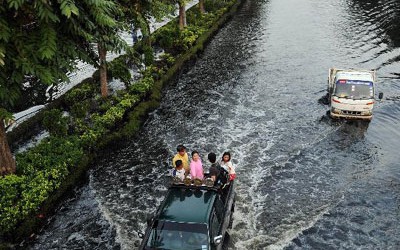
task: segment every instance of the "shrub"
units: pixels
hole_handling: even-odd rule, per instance
[[[119,57],[108,64],[109,77],[119,79],[126,84],[126,85],[130,83],[131,79],[131,75],[127,67],[127,60],[126,56],[121,56]]]
[[[228,3],[224,1],[206,0],[205,1],[204,5],[205,7],[205,11],[208,12],[214,12],[226,6]]]
[[[82,84],[72,89],[65,94],[65,101],[67,106],[71,106],[76,103],[87,99],[92,98],[96,95],[97,87],[94,82],[92,78],[89,78],[84,80]]]
[[[78,118],[83,118],[88,114],[90,106],[90,102],[89,100],[85,100],[81,102],[78,102],[73,105],[72,106],[70,110],[72,116]]]
[[[168,53],[164,53],[161,57],[161,59],[165,61],[166,62],[168,67],[170,67],[175,63],[175,59],[172,55]]]
[[[116,122],[121,120],[125,112],[125,110],[119,107],[115,106],[114,106],[109,109],[108,109],[106,113],[102,115],[93,115],[92,118],[94,125],[95,128],[110,128],[114,126]]]
[[[170,51],[173,49],[175,38],[179,36],[179,27],[176,25],[172,26],[170,25],[166,25],[166,26],[160,29],[159,32],[156,33],[155,38],[159,46],[163,47],[165,51]]]
[[[150,46],[145,45],[142,47],[143,51],[144,59],[143,63],[147,66],[151,65],[154,61],[154,52],[152,47]]]
[[[71,136],[64,138],[54,137],[50,137],[45,139],[35,147],[30,150],[20,154],[16,154],[16,160],[18,165],[17,174],[29,176],[36,173],[37,171],[41,171],[47,169],[52,169],[60,163],[66,163],[69,167],[77,163],[82,155],[83,155],[83,151],[76,136]]]
[[[13,228],[21,217],[21,209],[17,205],[21,199],[21,195],[22,191],[26,188],[27,184],[27,178],[24,176],[8,175],[0,178],[0,225],[1,231],[7,231]]]
[[[17,175],[10,175],[0,178],[0,233],[4,233],[16,227],[17,224],[27,216],[37,211],[41,205],[49,196],[53,191],[57,189],[73,167],[76,166],[83,156],[83,150],[79,142],[77,137],[69,137],[65,138],[51,137],[44,140],[35,147],[28,151],[16,155],[17,166]]]
[[[63,113],[59,110],[57,109],[53,109],[51,110],[45,111],[44,116],[43,123],[44,127],[48,130],[51,135],[58,136],[63,136],[67,135],[68,127],[68,119],[67,117],[63,117]]]
[[[144,77],[136,83],[130,86],[129,88],[129,92],[133,94],[137,94],[141,95],[147,92],[151,87],[154,83],[154,79],[150,76],[146,76],[148,77]]]
[[[132,107],[140,100],[138,96],[136,95],[132,95],[128,93],[125,93],[120,100],[118,105],[125,109],[130,109]]]
[[[105,99],[99,96],[99,97],[96,101],[96,103],[98,107],[98,112],[101,114],[105,112],[110,109],[113,105],[113,96],[109,96],[108,99]]]

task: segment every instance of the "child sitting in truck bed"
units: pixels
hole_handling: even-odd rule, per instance
[[[172,175],[173,177],[177,177],[182,181],[184,180],[185,176],[185,169],[183,168],[183,164],[182,160],[176,160],[175,162],[175,166],[176,166],[174,170],[172,171]]]

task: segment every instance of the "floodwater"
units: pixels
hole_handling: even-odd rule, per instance
[[[247,0],[237,14],[215,37],[196,64],[175,83],[165,89],[161,106],[152,113],[137,137],[128,141],[118,150],[106,152],[91,170],[88,183],[77,190],[74,197],[65,202],[30,248],[35,249],[136,249],[140,242],[138,231],[143,232],[146,226],[146,216],[154,212],[166,193],[168,183],[167,172],[177,145],[183,142],[189,151],[198,150],[206,163],[206,155],[213,150],[220,156],[225,151],[231,151],[237,171],[237,201],[227,249],[400,249],[400,38],[400,3],[396,0],[277,0],[255,1]],[[374,117],[370,123],[359,122],[332,121],[326,114],[328,107],[317,101],[325,95],[328,67],[376,68],[379,81],[377,90],[384,93],[383,101],[376,103]]]

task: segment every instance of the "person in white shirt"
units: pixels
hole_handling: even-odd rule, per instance
[[[231,161],[231,154],[228,152],[224,152],[222,158],[222,160],[220,164],[222,168],[224,168],[229,174],[229,180],[231,181],[235,179],[236,178],[236,174],[235,169],[232,164]]]
[[[183,168],[183,164],[182,160],[176,160],[175,162],[175,166],[176,166],[174,170],[172,171],[172,175],[173,177],[177,177],[183,181],[185,177],[185,169]]]

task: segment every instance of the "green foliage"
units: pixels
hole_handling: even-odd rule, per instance
[[[102,115],[95,114],[91,117],[94,123],[94,127],[97,128],[110,128],[114,126],[116,122],[121,120],[124,114],[125,110],[119,107],[114,106],[109,109],[108,109],[106,113]]]
[[[141,56],[140,54],[135,47],[132,47],[127,50],[125,56],[126,54],[126,66],[129,67],[133,66],[134,65],[140,65],[141,63]]]
[[[187,21],[190,25],[187,26],[184,30],[180,30],[177,23],[172,22],[162,27],[155,32],[155,38],[157,45],[161,46],[166,51],[174,54],[178,54],[182,52],[186,51],[192,47],[194,43],[205,31],[209,29],[220,16],[227,11],[226,7],[231,5],[233,1],[232,2],[218,1],[214,1],[210,0],[205,3],[207,14],[201,14],[198,8],[191,8],[187,13]]]
[[[127,64],[126,60],[127,60],[125,56],[122,56],[114,60],[110,63],[108,65],[108,69],[111,77],[118,79],[119,79],[126,84],[129,84],[131,80],[131,75],[129,69],[127,68]]]
[[[167,51],[171,51],[173,48],[175,41],[176,37],[178,37],[180,32],[179,33],[179,29],[177,25],[173,26],[172,25],[168,25],[164,27],[166,28],[161,28],[157,33],[156,31],[155,39],[159,45],[165,49]]]
[[[118,2],[122,8],[124,16],[128,24],[134,24],[135,27],[141,29],[144,38],[150,36],[149,21],[153,18],[159,21],[164,17],[173,14],[175,10],[175,3],[172,1],[162,1],[142,0],[138,1],[124,0],[119,0]]]
[[[97,102],[98,108],[98,113],[101,114],[105,112],[111,108],[114,104],[113,103],[114,100],[111,98],[106,99],[99,97],[96,102]]]
[[[226,1],[225,1],[205,0],[204,4],[205,8],[205,11],[209,13],[213,13],[224,7],[225,7],[230,3]]]
[[[179,39],[180,39],[180,44],[183,48],[183,50],[188,50],[193,45],[197,38],[201,33],[203,29],[191,26],[190,26],[185,29],[181,31]]]
[[[73,133],[77,135],[81,135],[85,133],[85,131],[90,130],[90,126],[89,125],[85,120],[84,118],[78,117],[74,117],[72,124],[73,129]]]
[[[70,110],[72,116],[78,118],[82,118],[86,117],[86,116],[89,112],[90,104],[90,100],[84,100],[80,102],[74,103]]]
[[[8,230],[13,228],[17,223],[19,218],[21,218],[21,211],[20,207],[15,205],[20,203],[21,199],[21,195],[22,191],[26,189],[27,183],[27,178],[24,176],[11,175],[7,175],[7,176],[0,178],[0,228],[3,228],[3,230]]]
[[[175,58],[170,54],[168,53],[164,53],[161,57],[162,60],[166,62],[168,67],[172,66],[175,62]]]
[[[24,83],[29,82],[36,86],[55,84],[68,79],[67,73],[73,71],[78,60],[97,66],[98,57],[94,52],[96,43],[100,43],[110,51],[120,51],[125,47],[125,43],[118,33],[119,22],[115,19],[122,14],[114,1],[108,0],[100,0],[96,1],[88,0],[77,1],[69,0],[53,0],[45,1],[35,0],[31,1],[9,0],[0,5],[0,83],[0,105],[4,108],[11,109],[13,105],[23,98]]]
[[[57,35],[55,30],[51,28],[52,27],[48,25],[44,25],[39,28],[41,28],[40,33],[41,31],[41,43],[39,47],[39,58],[42,60],[48,60],[54,57],[56,53],[57,45],[56,46],[57,40]]]
[[[122,120],[127,110],[134,106],[140,99],[136,95],[132,95],[126,92],[123,96],[118,97],[115,101],[119,102],[111,106],[111,102],[105,102],[105,105],[110,105],[104,114],[93,114],[91,118],[94,125],[94,129],[108,129],[114,127],[118,122]]]
[[[147,66],[151,65],[154,61],[154,52],[152,47],[150,46],[144,45],[142,49],[143,49],[144,59],[143,63]]]
[[[140,101],[140,97],[134,94],[124,93],[113,97],[106,100],[101,98],[97,100],[97,105],[98,107],[97,112],[89,114],[84,117],[80,117],[74,116],[72,122],[74,129],[74,133],[80,135],[80,139],[82,144],[85,148],[92,148],[97,146],[97,142],[102,138],[108,134],[123,118],[127,111],[133,107]]]
[[[0,121],[4,121],[5,124],[7,124],[11,122],[13,118],[12,114],[3,108],[0,108]]]
[[[45,111],[44,116],[43,123],[44,127],[48,130],[51,135],[58,136],[64,136],[67,134],[68,126],[68,119],[67,117],[63,117],[63,112],[57,109],[53,109],[51,110]]]
[[[38,171],[46,170],[50,170],[55,167],[65,167],[63,166],[57,166],[61,164],[62,165],[67,164],[65,165],[72,167],[77,163],[83,154],[83,152],[78,139],[75,135],[63,138],[55,137],[50,137],[44,140],[39,144],[35,147],[30,150],[20,154],[17,154],[16,159],[18,166],[17,173],[23,175],[30,176]]]
[[[61,8],[61,13],[69,18],[70,16],[71,18],[71,14],[78,15],[79,15],[79,11],[77,7],[72,0],[63,0],[62,2],[61,0],[60,10]]]
[[[120,107],[128,110],[134,106],[140,99],[137,95],[126,93],[125,93],[118,98],[119,100],[118,106],[120,106]]]
[[[154,79],[151,77],[145,77],[141,79],[140,80],[129,87],[129,91],[134,94],[143,94],[147,92],[150,89],[154,82]]]
[[[67,105],[70,106],[74,105],[75,103],[80,102],[87,99],[92,98],[95,96],[96,92],[96,87],[98,86],[95,86],[93,81],[89,78],[89,79],[84,80],[85,82],[77,87],[74,88],[66,93],[64,99]]]
[[[64,139],[61,138],[51,137],[42,142],[38,145],[30,150],[21,154],[16,155],[18,175],[10,175],[0,178],[0,234],[13,229],[22,220],[26,217],[37,211],[38,207],[46,200],[53,191],[60,187],[62,182],[68,174],[78,163],[82,158],[84,154],[77,137],[68,137]]]

